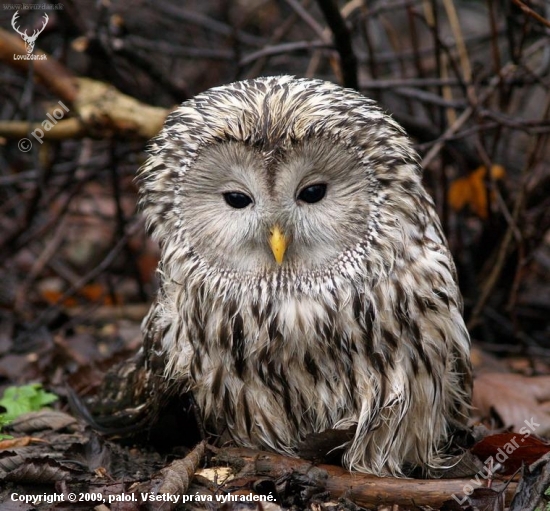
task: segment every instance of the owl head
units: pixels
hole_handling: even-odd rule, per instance
[[[396,237],[395,222],[400,222],[400,231],[406,231],[407,215],[416,208],[407,201],[416,195],[421,195],[420,174],[415,153],[402,129],[370,100],[353,90],[345,89],[325,81],[281,76],[239,82],[211,89],[184,103],[169,116],[163,129],[149,147],[150,157],[140,172],[141,204],[152,232],[165,252],[171,252],[174,259],[196,257],[206,266],[224,272],[264,274],[272,272],[321,272],[361,250],[376,237],[381,244],[386,242],[381,217],[388,223],[388,236]]]

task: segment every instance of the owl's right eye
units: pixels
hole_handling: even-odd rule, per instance
[[[242,209],[246,207],[252,203],[252,199],[248,195],[238,192],[228,192],[223,194],[224,199],[227,204],[233,208],[238,209]]]
[[[326,194],[327,185],[323,183],[308,186],[301,190],[297,198],[300,200],[309,204],[313,204],[318,202],[324,198]]]

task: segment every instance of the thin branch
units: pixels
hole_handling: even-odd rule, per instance
[[[513,3],[517,5],[524,13],[533,18],[547,27],[550,28],[550,21],[543,17],[526,5],[520,0],[513,0]]]
[[[323,29],[319,24],[307,10],[296,0],[285,0],[286,2],[303,21],[305,22],[321,41],[328,42],[326,35]]]
[[[77,84],[73,81],[74,77],[71,72],[54,58],[39,50],[35,50],[34,54],[38,56],[43,54],[46,58],[43,60],[14,60],[13,54],[26,54],[25,46],[20,38],[3,29],[0,29],[0,60],[6,64],[20,69],[26,71],[28,70],[31,61],[34,67],[34,71],[39,81],[64,101],[72,103],[78,95]]]
[[[201,13],[182,8],[181,5],[174,5],[168,2],[157,2],[154,8],[177,21],[198,26],[217,34],[229,37],[236,37],[241,43],[253,46],[262,46],[266,44],[266,39],[252,35],[242,31],[235,31],[234,28],[224,23],[211,18]]]
[[[456,122],[451,125],[423,158],[422,165],[425,169],[431,163],[444,146],[446,138],[455,134],[470,118],[473,114],[475,110],[471,105],[457,118]],[[480,95],[478,100],[480,105],[484,103],[493,93],[501,80],[505,80],[507,76],[515,71],[516,66],[513,62],[509,62],[502,69],[499,74],[493,77],[490,81],[489,85],[485,91]],[[546,40],[540,40],[535,43],[525,52],[525,56],[533,54],[542,46],[546,44]]]
[[[473,328],[478,322],[482,312],[492,292],[498,281],[507,258],[512,247],[512,243],[514,239],[521,235],[517,225],[521,213],[526,199],[527,185],[531,170],[535,164],[537,158],[539,158],[543,145],[544,137],[538,135],[533,142],[526,164],[522,170],[522,183],[515,201],[511,221],[498,249],[496,260],[483,285],[481,294],[473,310],[467,325],[469,329]],[[542,118],[546,118],[550,110],[550,102],[549,100]]]
[[[51,314],[58,309],[63,302],[77,293],[90,282],[96,278],[108,268],[125,247],[128,238],[142,227],[141,222],[137,222],[127,229],[126,234],[113,246],[109,252],[99,264],[89,272],[83,276],[80,280],[72,285],[57,299],[56,303],[43,311],[36,319],[33,326],[35,326],[47,321]]]
[[[342,16],[337,6],[333,0],[316,0],[325,17],[326,22],[331,29],[334,37],[335,46],[340,56],[340,61],[344,86],[359,90],[358,77],[357,60],[352,45],[350,33]]]
[[[332,45],[318,41],[314,41],[310,42],[306,41],[299,41],[297,42],[283,43],[278,45],[268,46],[262,49],[249,54],[245,56],[240,60],[239,65],[242,66],[249,64],[261,58],[274,55],[306,50],[310,50],[323,48],[328,49],[332,49]]]
[[[284,21],[284,23],[276,29],[268,42],[272,45],[280,42],[283,37],[288,34],[299,18],[298,13],[294,12]],[[264,56],[256,61],[246,74],[246,77],[252,78],[260,75],[262,70],[268,61],[268,56]],[[311,0],[304,0],[303,5],[304,8],[308,6]]]

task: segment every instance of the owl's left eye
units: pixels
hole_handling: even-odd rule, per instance
[[[323,199],[326,193],[327,185],[322,183],[320,184],[316,184],[303,188],[298,195],[297,199],[310,204],[316,203]]]
[[[223,194],[224,199],[227,204],[233,208],[238,209],[242,209],[246,207],[252,203],[252,199],[247,195],[243,193],[237,192],[228,192]]]

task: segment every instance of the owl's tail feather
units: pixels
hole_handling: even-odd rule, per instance
[[[74,413],[79,416],[95,430],[106,435],[115,435],[119,437],[131,437],[146,434],[155,426],[164,415],[165,410],[176,396],[180,402],[185,396],[181,391],[180,386],[169,382],[163,375],[161,371],[155,371],[152,364],[144,350],[140,350],[135,356],[117,365],[108,372],[94,396],[88,398],[79,396],[73,389],[68,389],[69,403]],[[191,407],[190,398],[186,401]]]
[[[73,411],[99,432],[109,434],[129,435],[140,429],[149,421],[153,420],[158,408],[159,401],[155,396],[163,394],[159,390],[160,381],[156,382],[154,376],[143,361],[143,356],[140,352],[131,358],[117,365],[109,372],[93,397],[85,398],[78,395],[73,389],[69,389],[69,403]]]

